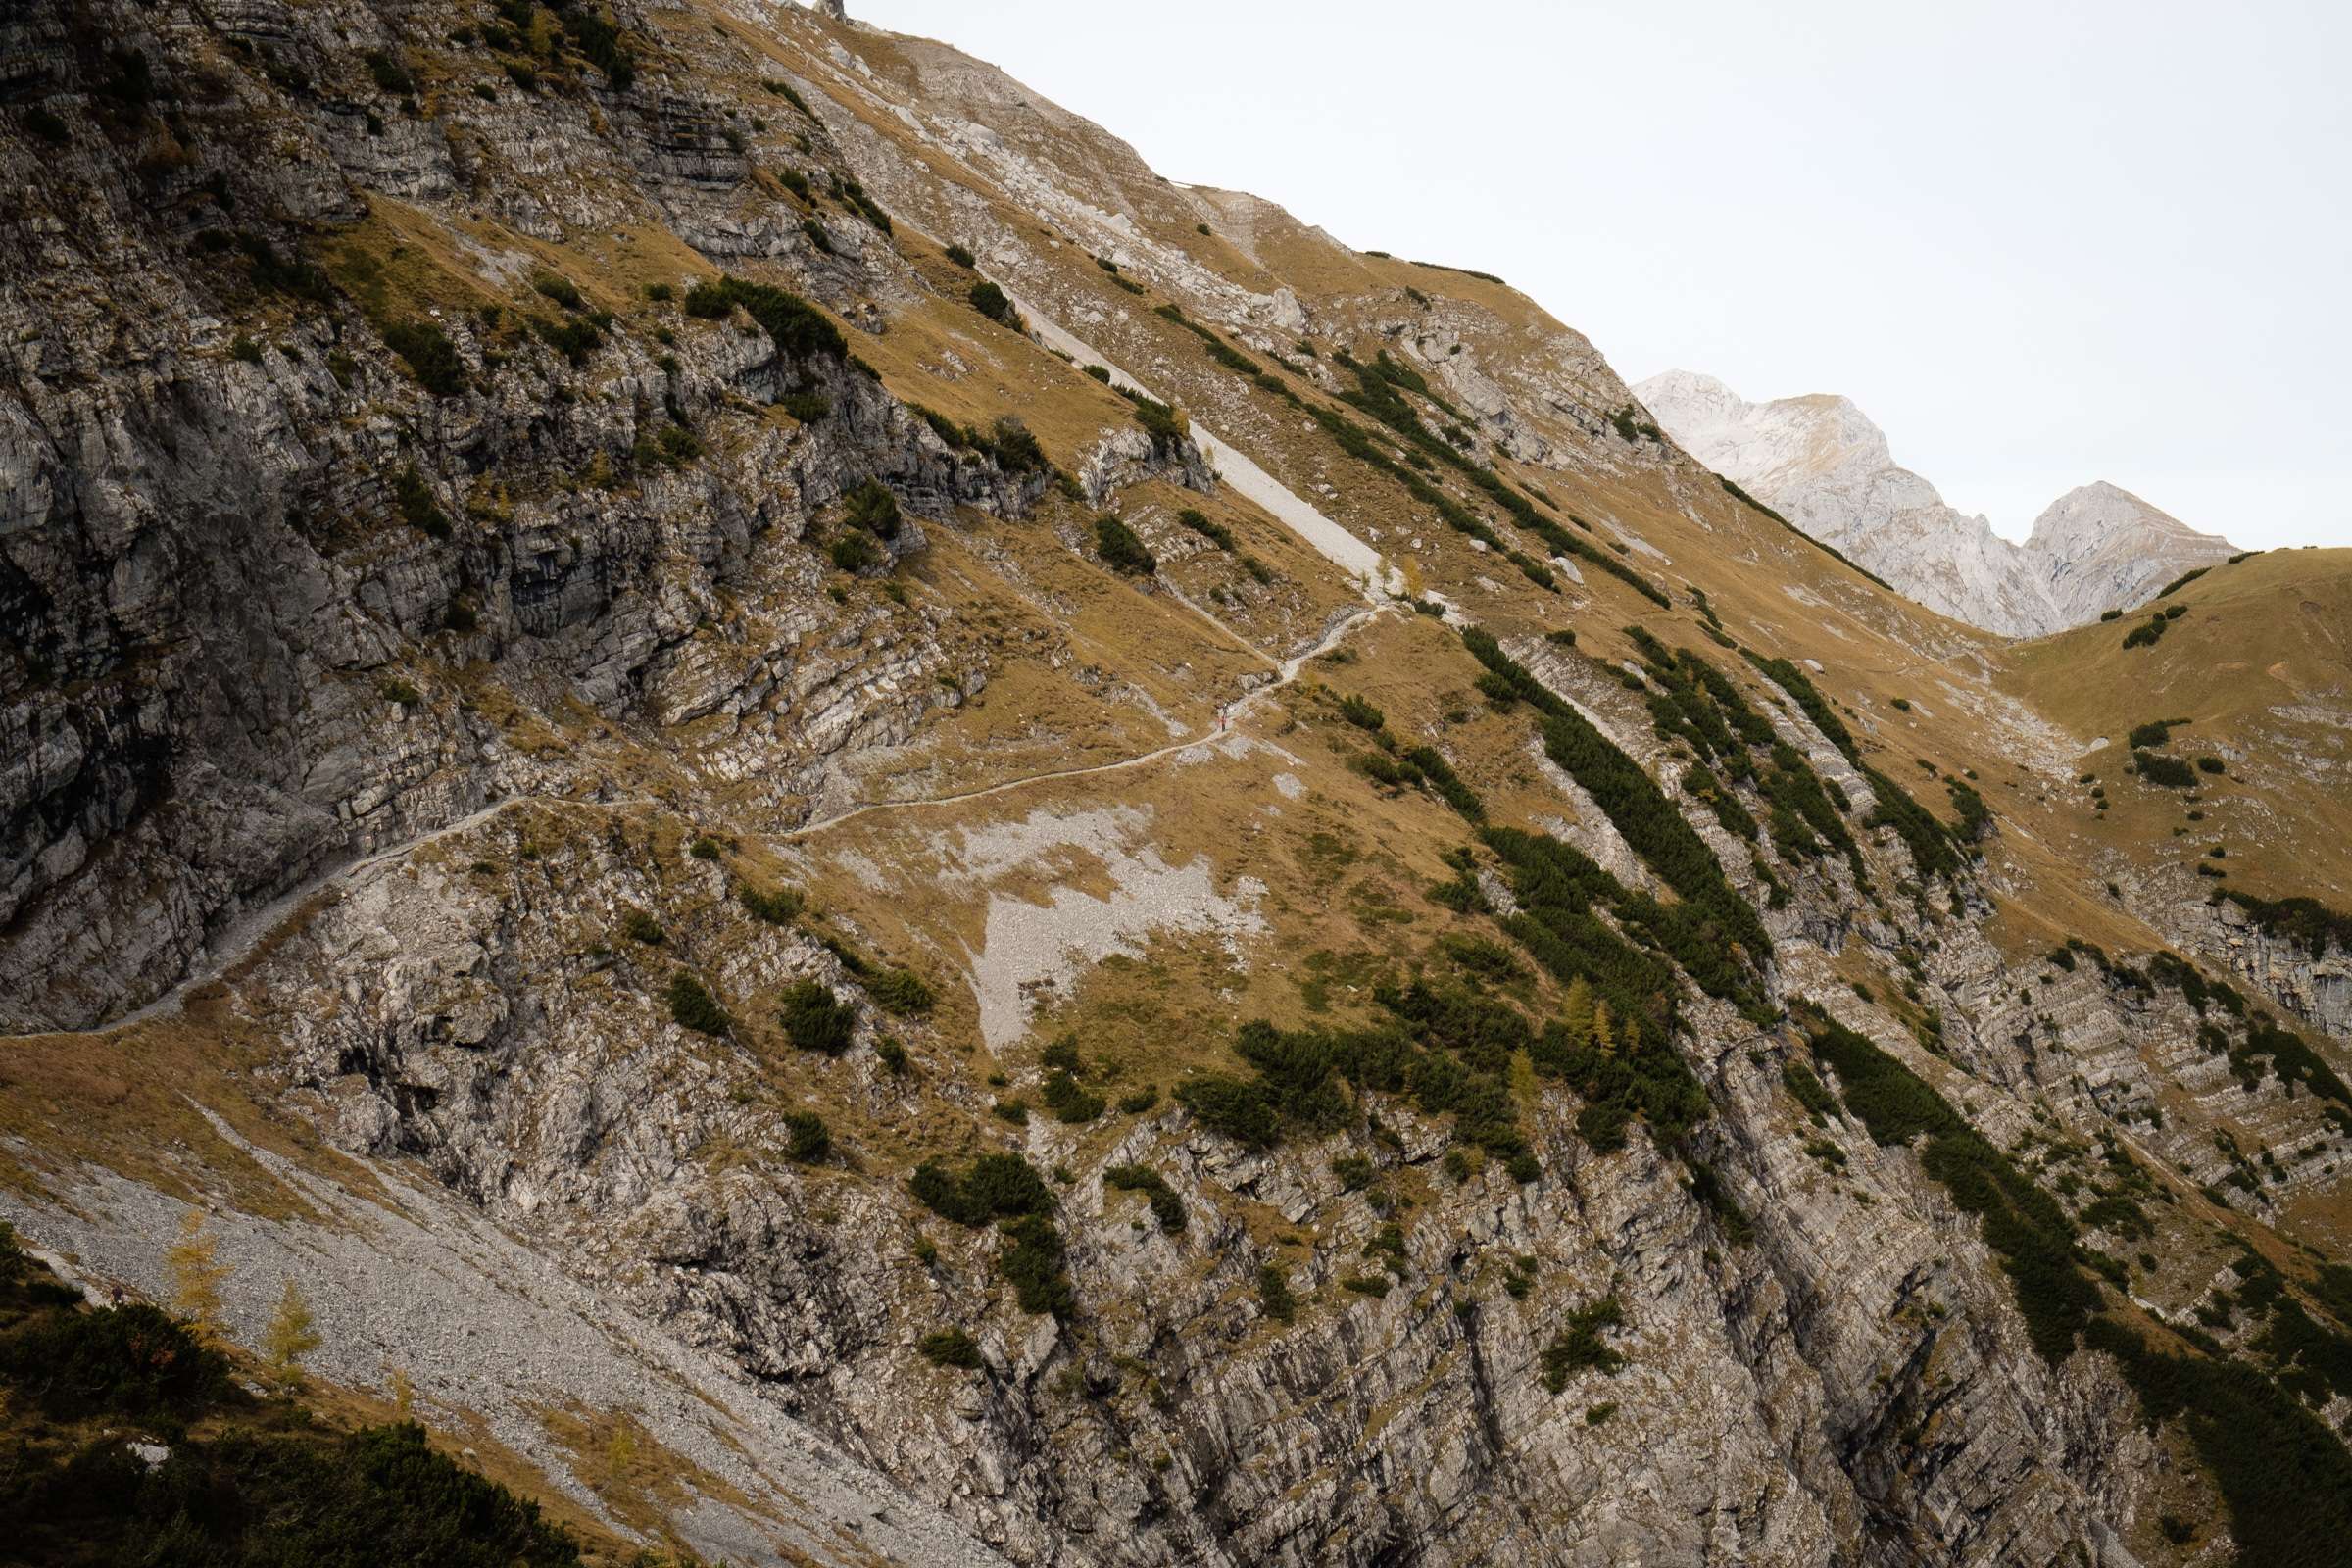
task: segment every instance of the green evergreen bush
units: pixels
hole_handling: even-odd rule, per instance
[[[972,308],[989,318],[1008,327],[1018,329],[1018,314],[1009,299],[995,282],[984,279],[972,285],[967,297]]]
[[[1104,515],[1097,519],[1095,529],[1098,554],[1106,564],[1122,574],[1141,576],[1153,574],[1156,569],[1156,559],[1128,525],[1119,517]]]
[[[667,990],[667,1002],[673,1021],[681,1026],[702,1034],[722,1038],[731,1034],[733,1025],[731,1018],[715,998],[698,977],[688,970],[680,969],[673,972]]]
[[[787,988],[780,998],[779,1020],[788,1038],[795,1047],[837,1057],[852,1044],[857,1015],[854,1006],[838,999],[828,987],[815,980],[802,980]]]
[[[979,1345],[969,1334],[958,1328],[949,1328],[928,1333],[917,1344],[918,1351],[933,1364],[967,1370],[977,1369],[984,1363]]]

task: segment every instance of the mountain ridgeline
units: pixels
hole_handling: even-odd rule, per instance
[[[1633,388],[1669,434],[1694,456],[1781,511],[1810,534],[1847,553],[1909,597],[1946,615],[2005,636],[2037,637],[2140,605],[2182,571],[2215,564],[2240,552],[2224,539],[2195,531],[2130,493],[2103,481],[2074,489],[2044,510],[2022,547],[1998,537],[1982,516],[1967,516],[1948,507],[1929,481],[1893,463],[1885,434],[1845,398],[1816,395],[1749,404],[1712,377],[1671,370]]]
[[[2352,1163],[2352,709],[2344,696],[2352,551],[2236,553],[2102,485],[2061,501],[2023,552],[1968,532],[1840,400],[1749,406],[1697,377],[1630,389],[1587,340],[1477,264],[1356,249],[1248,194],[1169,183],[1125,145],[957,50],[794,4],[38,0],[0,17],[0,1509],[32,1558],[957,1565],[2342,1563],[2352,1559],[2352,1270],[2340,1223]]]

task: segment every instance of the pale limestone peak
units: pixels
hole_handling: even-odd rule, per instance
[[[2057,500],[2038,516],[2024,550],[2037,563],[2068,624],[2089,618],[2111,608],[2134,608],[2182,571],[2221,563],[2238,548],[2222,537],[2198,531],[2133,494],[2104,480],[2074,489]]]
[[[1751,404],[1713,376],[1672,369],[1633,388],[1664,429],[1693,457],[1758,495],[1810,534],[1834,546],[1929,608],[2004,635],[2036,636],[2094,617],[2107,609],[2136,604],[2180,571],[2234,554],[2229,542],[2198,532],[2120,487],[2102,480],[2074,490],[2045,510],[2024,548],[1997,537],[1984,517],[1951,509],[1929,480],[1895,463],[1886,433],[1848,398],[1820,392]]]

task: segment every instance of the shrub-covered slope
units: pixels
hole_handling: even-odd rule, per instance
[[[0,792],[0,1209],[87,1276],[186,1310],[172,1240],[190,1206],[224,1235],[223,1331],[259,1348],[288,1277],[304,1278],[338,1386],[414,1393],[418,1418],[619,1543],[714,1558],[1105,1563],[1699,1562],[2339,1561],[2345,1348],[2342,864],[2324,799],[2345,714],[2327,557],[2218,566],[2142,616],[2014,651],[1908,604],[1698,466],[1648,423],[1592,345],[1493,276],[1353,250],[1249,196],[1169,185],[1121,144],[952,49],[766,4],[138,6],[52,1],[5,22],[8,293]],[[2204,642],[2263,603],[2269,692]],[[2186,769],[2094,762],[2092,735]]]

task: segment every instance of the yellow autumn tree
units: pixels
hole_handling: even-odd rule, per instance
[[[304,1385],[303,1358],[324,1344],[313,1313],[299,1287],[291,1277],[285,1280],[279,1303],[266,1331],[263,1348],[270,1373],[282,1388],[296,1389]]]
[[[1595,1047],[1604,1054],[1614,1054],[1616,1037],[1613,1014],[1605,999],[1594,1002],[1592,1012],[1591,1038]]]
[[[633,1433],[625,1418],[616,1419],[607,1445],[606,1461],[611,1476],[616,1482],[625,1480],[628,1470],[635,1461],[637,1449]]]
[[[414,1386],[405,1369],[396,1366],[391,1369],[389,1379],[396,1418],[405,1423],[413,1419]]]
[[[1595,1002],[1592,988],[1588,980],[1580,975],[1570,982],[1564,1001],[1563,1009],[1564,1022],[1578,1044],[1583,1045],[1592,1043]]]
[[[166,1266],[172,1285],[173,1305],[203,1340],[218,1340],[221,1331],[222,1303],[219,1285],[234,1271],[218,1259],[217,1239],[207,1228],[203,1211],[190,1207],[182,1213],[178,1239],[166,1252]]]

